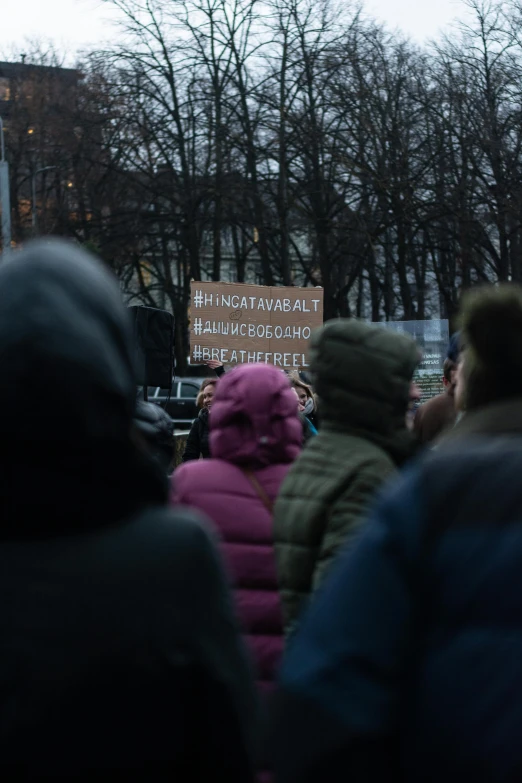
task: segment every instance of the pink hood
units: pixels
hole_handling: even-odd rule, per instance
[[[271,365],[260,364],[240,365],[219,379],[210,416],[210,441],[212,457],[233,463],[258,468],[273,464],[293,462],[300,450],[302,441],[302,425],[297,413],[297,400],[286,376]]]

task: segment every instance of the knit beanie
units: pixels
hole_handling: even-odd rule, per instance
[[[499,284],[477,288],[465,294],[462,301],[460,318],[461,332],[461,342],[464,347],[465,408],[469,411],[493,403],[522,396],[522,288],[514,284]]]

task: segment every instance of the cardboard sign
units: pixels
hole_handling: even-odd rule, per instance
[[[443,392],[443,367],[447,352],[449,340],[449,325],[447,320],[434,319],[422,321],[387,322],[377,324],[390,330],[407,334],[417,341],[422,353],[422,360],[414,376],[415,380],[421,391],[421,403]]]
[[[191,283],[191,326],[190,331],[191,363],[196,364],[212,359],[228,364],[259,362],[290,369],[308,367],[308,348],[311,331],[323,323],[323,288],[273,287],[231,283],[197,282]]]

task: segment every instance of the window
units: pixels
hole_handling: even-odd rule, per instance
[[[165,397],[165,398],[169,396],[169,389],[167,388],[161,388],[158,390],[158,394],[157,396],[161,397]],[[170,397],[171,399],[175,397],[177,392],[177,382],[173,380],[172,386],[170,392]]]
[[[9,80],[4,77],[0,77],[0,101],[9,101],[11,97],[11,93]]]
[[[181,383],[181,388],[180,397],[196,399],[199,391],[199,387],[194,384],[190,383]]]

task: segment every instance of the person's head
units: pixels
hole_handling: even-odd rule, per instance
[[[461,365],[457,373],[457,385],[462,406],[469,411],[494,403],[522,396],[522,288],[514,283],[484,286],[470,291],[463,297],[460,315],[462,343]]]
[[[447,350],[446,358],[453,362],[455,366],[458,364],[461,347],[461,337],[460,332],[456,332],[452,334],[449,342]]]
[[[414,406],[420,402],[422,395],[421,389],[417,383],[413,379],[410,384],[409,399],[409,404]]]
[[[417,383],[412,380],[410,384],[409,399],[406,417],[406,428],[412,432],[414,424],[413,425],[416,410],[421,400],[422,395],[421,390]]]
[[[301,411],[306,411],[307,415],[313,413],[315,409],[315,399],[311,387],[305,383],[297,376],[291,376],[290,379],[292,385],[296,392],[302,407]]]
[[[246,364],[238,367],[227,373],[221,378],[217,387],[211,416],[210,439],[211,452],[214,457],[238,464],[256,467],[293,461],[299,452],[302,441],[302,426],[297,411],[298,399],[286,376],[273,366],[262,364]]]
[[[102,263],[70,242],[46,240],[31,243],[0,265],[0,368],[5,382],[0,385],[0,495],[3,499],[0,527],[4,531],[9,514],[21,525],[31,525],[30,502],[36,497],[42,509],[33,519],[41,527],[37,534],[69,526],[75,529],[115,519],[136,508],[141,456],[134,434],[133,418],[136,400],[136,382],[131,318],[122,301],[118,282]],[[6,508],[6,496],[16,493],[21,481],[26,482],[29,472],[32,491],[30,497],[20,496],[12,507]],[[34,454],[39,454],[37,471],[31,469]],[[122,474],[129,476],[123,483]]]
[[[205,409],[210,410],[211,409],[217,383],[217,379],[213,378],[207,378],[202,382],[197,399],[197,407],[201,409]]]
[[[454,376],[454,393],[455,409],[459,412],[464,412],[466,407],[465,394],[465,380],[463,370],[463,362],[461,358],[457,364]]]
[[[294,394],[297,404],[297,409],[299,413],[303,412],[305,408],[305,404],[302,400],[295,385],[291,385],[291,389],[293,394]]]
[[[458,362],[456,362],[451,359],[447,358],[444,362],[443,369],[443,385],[447,392],[453,392],[455,387],[456,376],[457,366]]]
[[[327,323],[313,334],[311,348],[311,367],[315,382],[315,389],[321,401],[321,417],[327,426],[344,427],[360,431],[370,431],[386,436],[406,428],[406,415],[409,404],[412,378],[420,358],[418,346],[411,338],[355,319],[336,319]]]
[[[2,384],[0,399],[4,407],[0,411],[0,429],[2,440],[29,437],[34,440],[36,421],[39,440],[82,442],[120,442],[128,440],[136,399],[132,330],[129,314],[123,304],[117,281],[100,261],[70,242],[53,239],[32,242],[0,267],[1,294],[0,301],[0,364],[9,383]],[[11,416],[5,415],[12,405],[32,414],[15,425]]]

